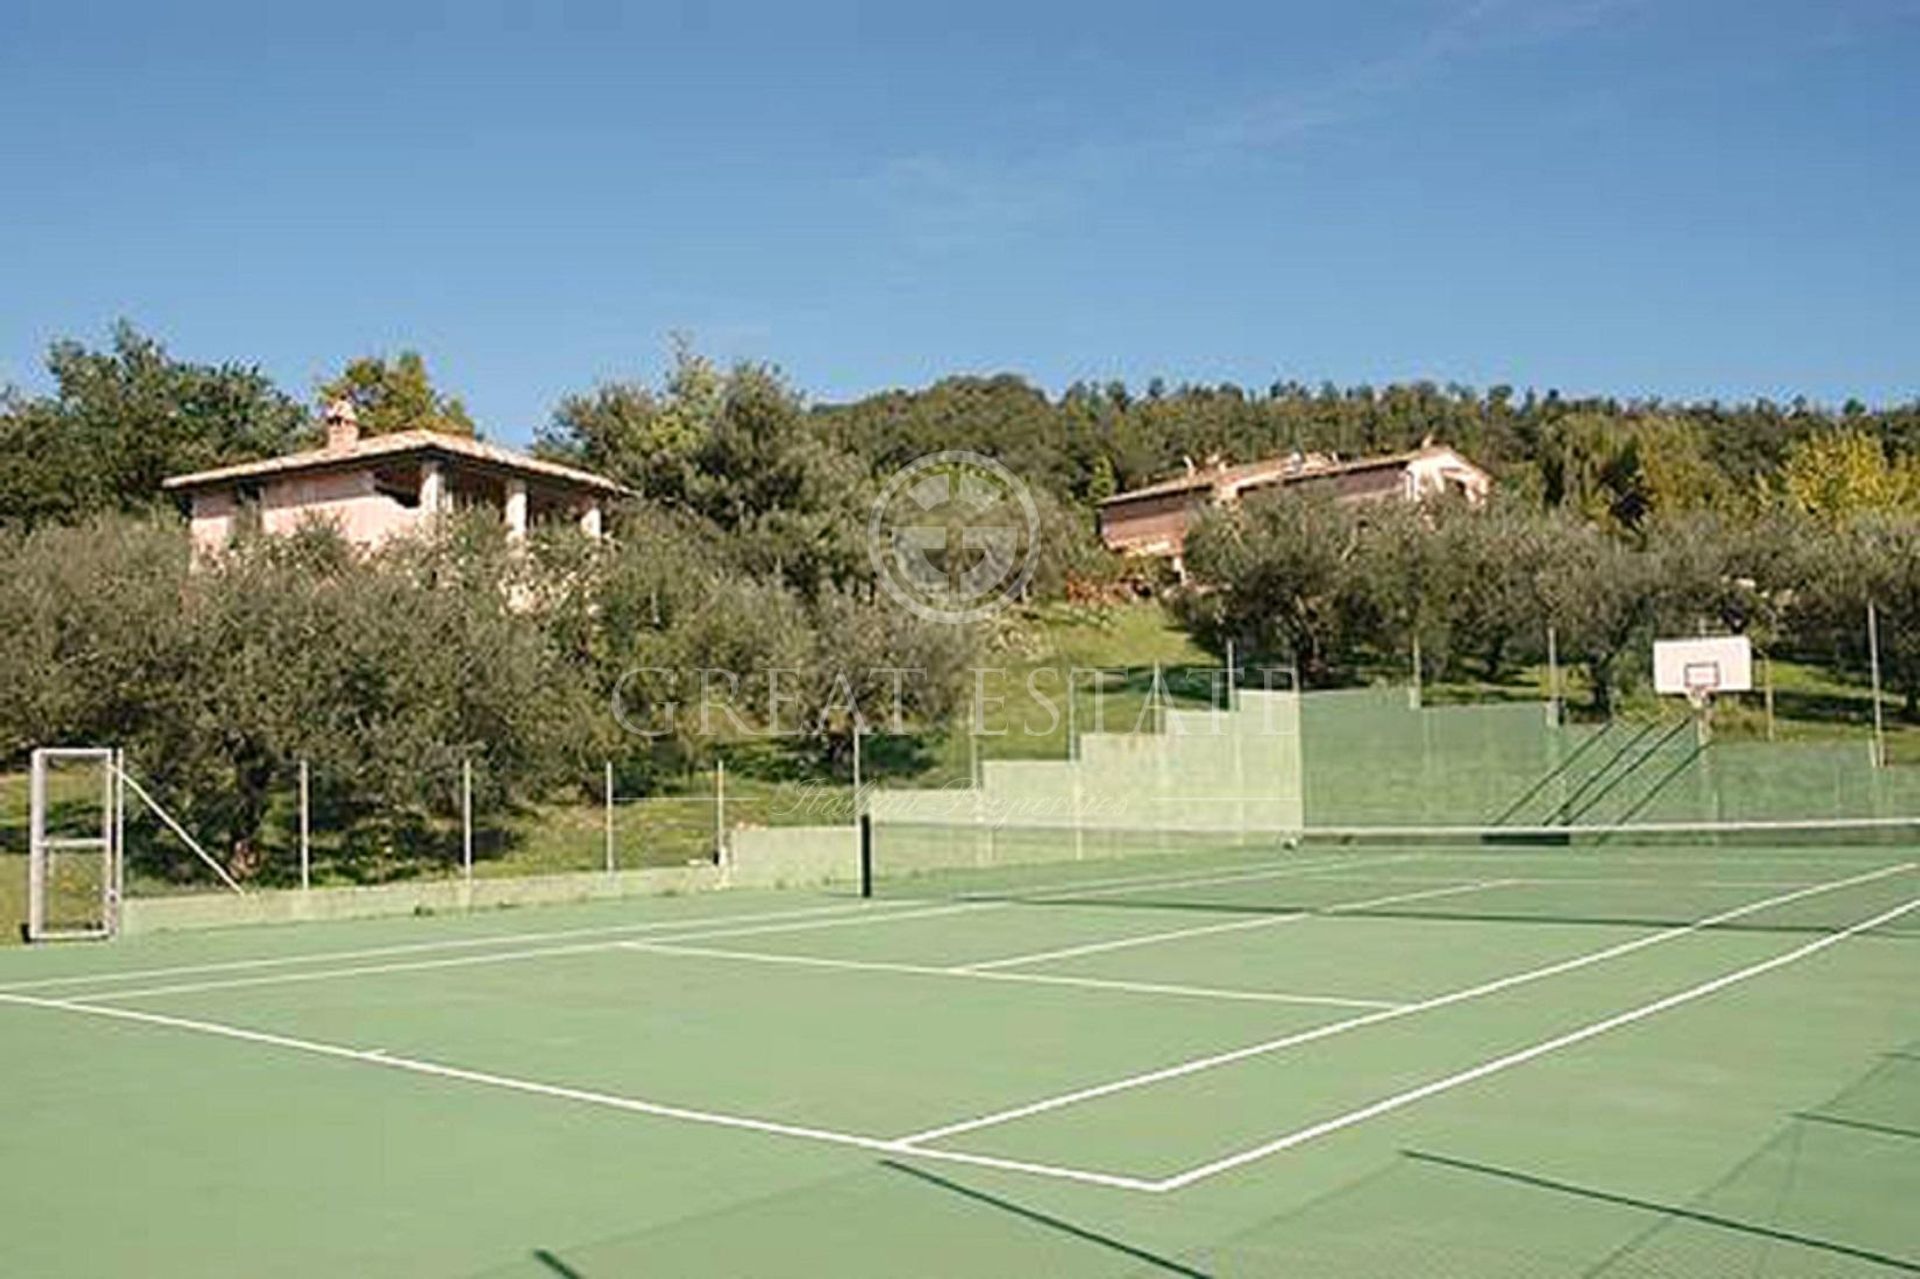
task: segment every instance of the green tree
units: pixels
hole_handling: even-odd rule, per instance
[[[463,761],[473,762],[481,796],[497,803],[540,791],[569,769],[568,742],[594,721],[595,691],[553,641],[541,613],[514,604],[516,557],[492,521],[454,521],[431,537],[393,543],[372,557],[354,552],[325,526],[312,526],[289,538],[249,538],[195,567],[177,524],[115,519],[12,536],[1,548],[0,606],[32,617],[0,655],[0,740],[12,753],[33,743],[66,740],[118,742],[147,784],[243,878],[272,874],[263,839],[273,792],[290,784],[296,760],[309,759],[328,824],[348,828],[370,874],[420,845],[429,820],[454,811]],[[191,864],[183,855],[139,870],[166,875]]]
[[[379,435],[409,430],[427,430],[467,436],[475,435],[475,426],[461,400],[439,392],[433,385],[422,355],[408,349],[392,359],[377,354],[352,359],[339,375],[319,385],[319,398],[322,405],[343,398],[355,405],[362,434]]]
[[[685,510],[709,521],[734,539],[743,568],[774,576],[810,595],[827,585],[845,585],[869,576],[864,542],[866,511],[875,488],[867,465],[830,442],[806,414],[803,400],[777,369],[745,362],[723,371],[682,343],[676,347],[674,367],[660,392],[636,383],[613,383],[563,401],[539,441],[544,454],[601,470],[645,494],[654,504]]]
[[[1543,576],[1552,558],[1557,529],[1552,518],[1507,495],[1498,493],[1484,510],[1450,502],[1434,509],[1434,554],[1441,568],[1442,605],[1452,650],[1476,656],[1487,679],[1497,682],[1504,678],[1512,661],[1534,658],[1543,653],[1547,620],[1542,594]]]
[[[1782,469],[1781,482],[1788,502],[1793,508],[1835,525],[1865,514],[1920,509],[1920,467],[1911,457],[1897,464],[1890,461],[1881,441],[1863,430],[1848,428],[1809,435],[1790,449]]]
[[[46,365],[56,387],[51,395],[34,399],[14,392],[0,398],[0,452],[8,461],[0,470],[0,523],[24,526],[79,520],[97,512],[146,510],[161,502],[160,481],[169,475],[272,455],[292,447],[304,425],[301,410],[256,369],[236,364],[206,365],[177,361],[158,343],[123,321],[113,329],[110,349],[96,350],[66,339],[52,344]]]
[[[685,505],[694,481],[698,452],[712,436],[726,400],[725,379],[710,361],[697,354],[683,339],[675,338],[673,367],[661,393],[640,382],[617,381],[600,384],[587,393],[565,396],[535,441],[538,452],[607,474],[660,504]]]
[[[1207,515],[1186,539],[1186,563],[1199,588],[1177,596],[1176,609],[1184,624],[1209,651],[1223,654],[1228,640],[1250,658],[1297,661],[1304,680],[1326,682],[1337,663],[1352,654],[1353,622],[1365,588],[1354,567],[1361,530],[1353,514],[1318,494],[1285,491]]]
[[[1663,414],[1626,416],[1595,412],[1569,414],[1553,423],[1544,436],[1539,462],[1547,502],[1570,509],[1590,520],[1604,520],[1621,529],[1634,530],[1658,515],[1717,506],[1725,503],[1732,487],[1709,459],[1703,434],[1692,423]]]
[[[1587,522],[1557,513],[1553,519],[1552,555],[1538,578],[1545,618],[1556,627],[1564,655],[1585,665],[1594,712],[1605,715],[1612,711],[1626,678],[1625,663],[1638,644],[1648,637],[1654,610],[1654,582],[1649,558]]]
[[[1898,515],[1870,515],[1817,540],[1805,550],[1804,598],[1795,614],[1796,640],[1808,649],[1828,654],[1861,673],[1868,666],[1866,612],[1870,602],[1877,612],[1882,673],[1886,686],[1901,695],[1905,718],[1920,719],[1920,519]]]
[[[1439,505],[1393,503],[1374,508],[1356,525],[1355,588],[1352,599],[1358,614],[1350,620],[1350,631],[1365,636],[1381,662],[1404,670],[1416,645],[1420,650],[1422,671],[1444,672],[1449,656],[1453,600],[1463,584],[1455,580],[1457,564],[1446,555],[1446,543],[1435,535]]]

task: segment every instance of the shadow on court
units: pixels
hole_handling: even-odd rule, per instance
[[[1812,1111],[1786,1117],[1777,1133],[1698,1195],[1672,1204],[1617,1186],[1583,1183],[1447,1154],[1410,1150],[1388,1168],[1302,1209],[1191,1257],[1189,1263],[1220,1279],[1295,1273],[1335,1279],[1408,1274],[1470,1274],[1482,1279],[1649,1279],[1675,1276],[1738,1275],[1751,1279],[1848,1279],[1920,1274],[1920,1223],[1911,1212],[1920,1192],[1920,1058],[1890,1053],[1853,1085]]]

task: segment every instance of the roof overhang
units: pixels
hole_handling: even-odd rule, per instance
[[[300,474],[410,461],[440,460],[472,466],[556,487],[591,491],[609,497],[637,496],[634,490],[594,473],[547,461],[467,437],[427,431],[409,431],[363,439],[346,448],[323,448],[169,477],[160,484],[164,491],[179,493]]]

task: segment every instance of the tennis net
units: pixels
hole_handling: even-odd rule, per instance
[[[1920,818],[1806,821],[1659,823],[1573,827],[1356,827],[1309,829],[1302,833],[1112,830],[882,822],[872,828],[866,886],[877,897],[978,899],[1036,904],[1256,914],[1325,913],[1347,916],[1664,927],[1709,920],[1712,927],[1819,932],[1847,927],[1920,897]],[[1920,937],[1920,908],[1875,930],[1887,935]]]

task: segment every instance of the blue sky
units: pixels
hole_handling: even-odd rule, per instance
[[[255,361],[297,394],[356,353],[417,347],[495,439],[525,440],[562,394],[610,377],[658,377],[675,330],[712,355],[777,362],[812,399],[836,399],[958,372],[1017,371],[1054,391],[1076,379],[1382,382],[1416,377],[1634,395],[1904,400],[1920,394],[1920,0],[1697,4],[1620,0],[1372,0],[1349,4],[560,5],[105,6],[8,0],[0,24],[0,380],[39,390],[45,343],[66,334],[97,341],[124,315],[190,359]]]

